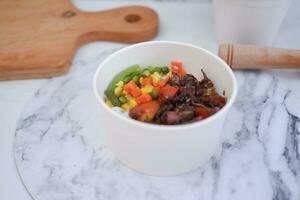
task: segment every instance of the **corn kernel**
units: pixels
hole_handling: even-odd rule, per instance
[[[107,99],[106,99],[105,103],[111,108],[112,106],[113,108],[113,106],[112,102]]]
[[[123,89],[121,88],[123,87],[116,87],[114,91],[114,93],[118,98],[121,94]]]
[[[124,82],[123,81],[119,81],[116,85],[118,87],[123,87],[124,86]]]
[[[153,89],[153,87],[149,85],[146,86],[141,88],[141,90],[142,94],[151,93]]]
[[[130,107],[128,103],[126,103],[121,106],[124,110],[129,110]]]
[[[143,84],[143,77],[140,77],[139,82],[141,84]]]
[[[122,93],[123,94],[126,96],[127,95],[128,95],[127,91],[123,90]]]
[[[120,96],[119,99],[122,103],[126,103],[127,102],[127,98],[124,96]]]
[[[161,78],[161,75],[157,72],[154,72],[151,76],[152,81],[155,85]]]
[[[137,105],[137,101],[136,103],[135,99],[132,99],[128,101],[127,104],[128,104],[130,109],[131,109]]]
[[[129,95],[125,95],[125,97],[128,101],[129,100],[133,98]]]

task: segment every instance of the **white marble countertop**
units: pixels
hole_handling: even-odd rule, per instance
[[[36,90],[49,81],[47,80],[29,80],[27,81],[15,81],[1,82],[0,85],[0,154],[1,165],[0,176],[0,199],[31,199],[21,182],[19,178],[14,164],[13,145],[13,138],[18,118],[24,106]],[[156,39],[166,39],[166,35],[169,35],[168,40],[175,40],[187,42],[195,44],[216,52],[217,48],[217,44],[214,39],[211,8],[210,2],[204,4],[208,9],[201,9],[202,15],[195,15],[195,20],[185,22],[187,27],[194,25],[199,20],[197,17],[205,16],[201,21],[201,26],[205,29],[209,29],[211,33],[206,30],[198,29],[190,34],[190,38],[184,35],[180,36],[180,31],[171,17],[176,17],[177,14],[183,14],[186,10],[181,13],[174,13],[174,15],[166,15],[166,17],[161,19],[161,27],[160,34]],[[298,11],[300,7],[300,3],[295,0],[283,24],[276,40],[274,46],[294,48],[300,48],[300,27],[299,23],[300,19],[300,14]],[[277,79],[297,96],[300,97],[300,89],[299,85],[300,75],[300,71],[276,70],[270,70],[269,73],[274,75]],[[147,1],[143,2],[139,1],[139,3],[157,8],[160,12],[167,11],[172,6],[179,8],[185,4],[185,9],[189,8],[194,12],[201,7],[203,3],[194,1],[188,2],[183,1],[169,2],[155,2]],[[100,3],[95,1],[76,1],[75,5],[84,10],[99,10],[111,7],[128,4],[128,2],[120,2],[116,1]],[[110,43],[102,43],[109,48]],[[171,34],[171,32],[178,32],[178,34]],[[85,49],[93,49],[92,46]],[[179,20],[179,24],[184,22]],[[268,77],[264,80],[268,81]],[[203,40],[201,37],[207,39]]]

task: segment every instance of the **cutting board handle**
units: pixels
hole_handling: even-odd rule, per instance
[[[98,40],[103,40],[119,42],[126,42],[131,43],[143,41],[151,39],[155,35],[157,34],[158,28],[158,17],[157,13],[153,10],[147,7],[141,6],[129,6],[98,12],[84,12],[74,9],[74,11],[70,10],[63,13],[63,17],[70,20],[70,23],[73,23],[79,35],[78,40],[78,45]]]
[[[251,45],[231,44],[222,44],[219,48],[219,56],[230,66],[234,69],[259,69],[282,68],[291,68],[300,69],[300,51],[298,50],[277,48],[265,47],[260,47]]]
[[[159,21],[158,15],[153,9],[142,6],[129,6],[95,12],[86,12],[79,10],[68,0],[51,0],[51,5],[46,0],[19,1],[0,0],[0,27],[5,27],[0,29],[0,80],[43,78],[57,76],[64,74],[69,70],[73,57],[80,46],[86,43],[94,41],[107,41],[131,43],[147,41],[155,37],[158,33]]]

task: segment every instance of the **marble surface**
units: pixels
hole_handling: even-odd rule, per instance
[[[80,49],[74,59],[70,73],[65,76],[48,80],[34,94],[23,110],[16,128],[14,150],[17,167],[23,182],[29,192],[35,200],[100,199],[205,199],[300,199],[300,101],[297,95],[297,86],[292,90],[285,84],[295,80],[288,80],[281,76],[276,75],[277,71],[267,72],[235,72],[238,80],[239,88],[238,98],[226,120],[222,136],[222,142],[215,156],[203,167],[186,175],[165,178],[147,176],[135,172],[125,167],[115,160],[106,145],[104,132],[101,127],[101,120],[96,100],[92,92],[92,77],[99,63],[107,56],[126,45],[106,42],[97,42],[85,46]],[[174,40],[192,43],[216,52],[217,44],[215,40],[211,7],[210,3],[176,3],[174,4],[157,2],[148,4],[159,12],[161,19],[161,30],[156,40]],[[110,7],[117,3],[107,3],[91,2],[82,4],[82,9],[89,8],[97,10],[97,6]],[[283,40],[278,39],[275,44],[280,44]],[[293,76],[299,76],[298,72]]]

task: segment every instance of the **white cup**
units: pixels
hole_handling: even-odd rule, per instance
[[[162,41],[149,42],[133,45],[118,51],[107,58],[101,63],[94,76],[94,90],[99,102],[99,109],[102,117],[100,120],[107,133],[108,145],[118,160],[137,171],[152,175],[165,176],[181,174],[195,169],[201,166],[209,160],[214,153],[219,141],[224,121],[227,113],[232,105],[237,93],[237,84],[233,72],[225,62],[215,55],[202,48],[183,43]],[[135,64],[139,64],[143,66],[152,65],[164,66],[174,59],[181,60],[185,65],[187,72],[191,73],[200,79],[202,76],[201,69],[203,69],[208,76],[213,82],[219,92],[225,91],[228,99],[226,104],[220,111],[204,120],[190,124],[169,126],[165,125],[156,125],[137,121],[114,111],[105,104],[104,100],[104,92],[107,86],[117,73],[129,66]]]
[[[219,43],[232,43],[253,44],[265,46],[270,45],[273,41],[285,16],[291,2],[291,0],[213,0],[214,14],[217,36]]]

